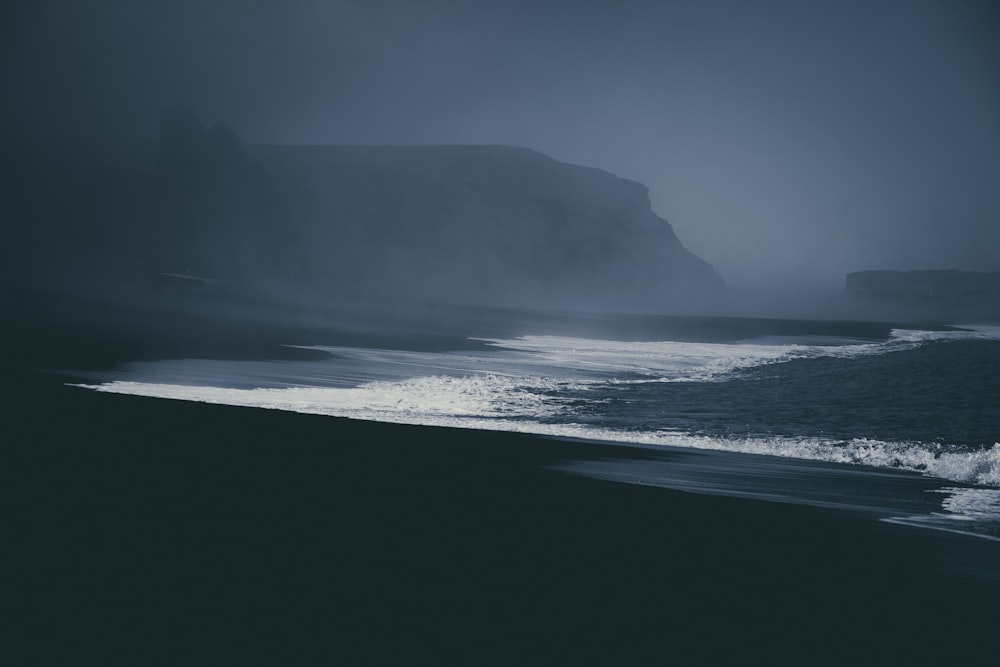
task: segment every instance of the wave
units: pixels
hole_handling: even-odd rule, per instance
[[[883,519],[888,522],[961,534],[1000,542],[1000,489],[991,488],[947,487],[931,491],[946,495],[941,504],[941,512],[894,517]]]
[[[860,343],[850,339],[838,344],[811,344],[807,342],[785,342],[778,344],[750,340],[733,343],[719,343],[664,341],[643,342],[587,339],[552,336],[524,336],[512,339],[478,339],[503,351],[522,353],[526,362],[534,354],[536,366],[578,373],[588,371],[617,376],[632,374],[645,377],[632,381],[699,382],[725,379],[736,372],[761,366],[800,359],[821,358],[849,358],[890,353],[913,349],[929,343],[976,340],[1000,340],[1000,327],[977,326],[943,331],[894,329],[886,341]]]
[[[911,470],[942,479],[1000,488],[1000,443],[975,451],[936,443],[778,436],[730,437],[666,430],[615,428],[581,423],[581,411],[605,400],[603,389],[619,384],[654,382],[721,382],[746,369],[800,359],[827,357],[845,358],[892,353],[934,343],[973,340],[1000,340],[1000,328],[976,327],[945,331],[894,330],[886,341],[818,345],[801,342],[770,344],[761,342],[711,343],[666,341],[630,342],[547,336],[526,336],[510,339],[481,339],[492,348],[481,352],[424,352],[344,347],[313,347],[330,353],[328,360],[299,362],[172,360],[132,364],[112,373],[101,374],[100,383],[78,385],[99,391],[283,410],[386,422],[520,432],[642,445],[707,449]]]
[[[951,329],[945,330],[893,329],[890,335],[889,343],[908,343],[919,344],[931,342],[965,341],[976,340],[1000,340],[1000,325],[973,324],[971,325],[958,325]]]
[[[536,390],[554,388],[560,384],[541,380],[534,383],[498,376],[463,377],[425,377],[403,382],[374,382],[352,388],[315,387],[246,389],[117,381],[96,385],[75,385],[96,391],[297,412],[383,422],[517,432],[638,445],[702,449],[784,457],[915,471],[946,480],[1000,488],[1000,442],[987,449],[957,452],[937,443],[889,442],[863,438],[842,440],[802,437],[719,437],[664,430],[642,431],[597,427],[576,423],[546,423],[537,420],[553,416],[564,408],[563,400],[554,401]]]
[[[664,341],[640,342],[549,336],[525,336],[509,339],[476,338],[493,349],[480,352],[428,352],[337,346],[294,346],[329,353],[328,361],[269,361],[181,359],[131,363],[116,371],[100,373],[100,379],[137,379],[157,383],[249,387],[332,386],[349,387],[373,381],[400,381],[425,376],[457,377],[487,375],[516,377],[528,382],[547,382],[541,378],[554,378],[583,386],[589,383],[693,382],[722,381],[743,370],[800,359],[825,357],[844,358],[883,354],[911,349],[928,343],[967,340],[1000,340],[1000,327],[943,331],[895,330],[885,342],[818,344],[802,342],[775,344],[750,340],[736,343],[719,343]]]

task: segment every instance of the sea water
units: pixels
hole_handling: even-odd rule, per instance
[[[324,356],[310,361],[224,361],[181,359],[127,364],[85,386],[101,391],[294,411],[376,421],[522,432],[657,447],[723,451],[915,472],[943,483],[932,491],[939,495],[940,511],[892,520],[1000,539],[1000,327],[979,325],[934,328],[890,328],[873,335],[871,327],[819,323],[789,335],[786,327],[756,328],[749,337],[682,336],[646,329],[641,336],[586,337],[531,333],[505,338],[477,337],[478,349],[423,351],[335,346],[312,346]],[[569,471],[617,480],[612,463],[566,467]],[[627,478],[644,479],[632,469]]]

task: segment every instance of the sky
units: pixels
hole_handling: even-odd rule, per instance
[[[85,134],[110,144],[155,138],[160,110],[184,102],[208,123],[225,120],[248,142],[310,144],[506,144],[531,147],[562,161],[597,167],[646,184],[655,211],[670,222],[685,246],[713,265],[730,285],[788,289],[840,289],[846,272],[869,269],[955,269],[1000,271],[1000,38],[1000,5],[990,0],[653,0],[579,1],[337,0],[238,1],[46,0],[6,4],[0,11],[0,73],[4,99],[0,126],[5,135]]]

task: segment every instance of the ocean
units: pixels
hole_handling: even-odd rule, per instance
[[[567,474],[704,493],[828,507],[873,514],[879,520],[1000,541],[1000,325],[911,326],[855,322],[651,317],[567,319],[556,326],[550,321],[534,326],[525,320],[494,337],[480,327],[455,345],[435,349],[324,344],[297,346],[301,359],[167,359],[121,363],[114,369],[86,374],[76,386],[106,392],[299,412],[371,421],[522,433],[642,447],[664,456],[639,463],[630,459],[566,460],[555,467]],[[708,458],[676,462],[671,452],[703,452]],[[711,466],[711,451],[746,455]],[[844,473],[865,470],[866,483],[844,482]],[[745,460],[740,472],[718,468]]]

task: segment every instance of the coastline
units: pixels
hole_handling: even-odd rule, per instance
[[[292,413],[94,393],[67,386],[56,376],[16,371],[7,378],[13,393],[4,427],[2,464],[12,560],[9,625],[23,644],[21,664],[101,663],[106,664],[634,664],[761,660],[779,664],[990,662],[998,654],[993,607],[1000,581],[985,575],[997,565],[995,543],[882,522],[857,513],[599,480],[558,470],[568,461],[647,460],[658,455],[645,449],[504,433],[372,423]],[[712,454],[721,473],[729,455]]]

